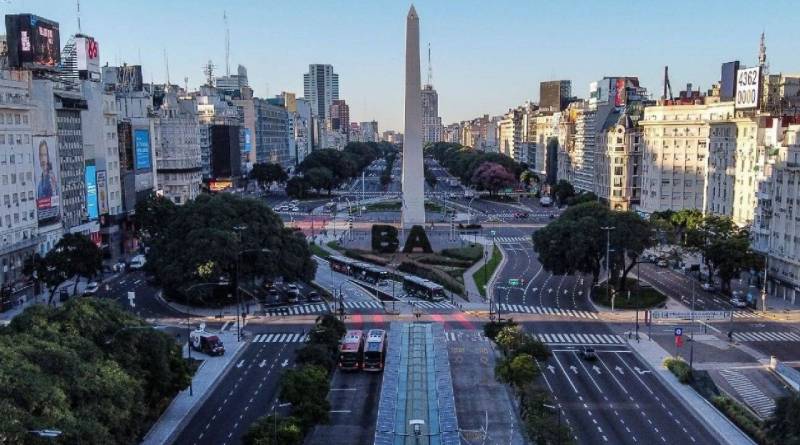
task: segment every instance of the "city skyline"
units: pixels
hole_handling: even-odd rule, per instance
[[[654,94],[660,91],[664,65],[669,65],[673,88],[682,90],[688,82],[705,90],[719,78],[719,64],[734,59],[751,66],[756,64],[759,34],[765,30],[771,72],[791,72],[791,45],[800,35],[773,12],[792,5],[788,2],[771,3],[769,8],[751,8],[744,2],[713,2],[696,5],[678,1],[638,11],[632,1],[608,9],[603,3],[560,5],[541,3],[529,6],[507,1],[502,7],[476,2],[460,5],[454,17],[452,5],[421,1],[414,3],[425,22],[421,30],[421,44],[431,43],[433,56],[433,84],[440,96],[440,113],[445,124],[489,114],[495,116],[526,100],[538,100],[539,81],[570,78],[575,96],[587,97],[589,82],[606,76],[635,75]],[[186,76],[192,89],[203,82],[202,66],[210,59],[215,62],[217,75],[225,74],[225,34],[222,15],[226,12],[230,25],[230,68],[245,64],[257,96],[269,97],[284,91],[303,93],[303,75],[311,63],[331,64],[341,77],[341,96],[350,104],[354,121],[378,120],[381,130],[402,128],[402,100],[403,24],[401,18],[411,3],[380,2],[367,4],[315,2],[311,7],[288,4],[270,9],[234,1],[218,8],[193,9],[189,2],[159,4],[148,0],[140,3],[141,10],[148,11],[145,21],[129,20],[122,4],[84,0],[81,4],[82,31],[99,39],[101,64],[142,63],[146,81],[165,82],[164,51],[168,52],[171,82],[181,84]],[[31,12],[60,22],[63,43],[78,30],[75,2],[32,0],[6,5],[4,13]],[[336,29],[336,39],[322,38],[324,28]],[[724,25],[717,31],[706,28],[709,18]],[[597,33],[599,23],[611,24],[606,32]],[[130,38],[143,29],[148,38]],[[625,27],[613,26],[621,17]],[[427,60],[420,67],[427,72]],[[562,20],[542,20],[549,16]]]

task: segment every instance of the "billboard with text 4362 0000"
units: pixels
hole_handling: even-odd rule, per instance
[[[751,109],[757,107],[760,95],[760,67],[738,69],[737,74],[735,101],[735,109]]]

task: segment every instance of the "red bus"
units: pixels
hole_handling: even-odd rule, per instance
[[[363,364],[364,342],[364,332],[360,330],[347,331],[339,347],[339,356],[338,365],[341,370],[358,370],[362,368]]]
[[[363,367],[364,371],[370,371],[381,372],[384,366],[387,349],[387,336],[385,330],[377,329],[373,329],[368,331],[365,350]]]

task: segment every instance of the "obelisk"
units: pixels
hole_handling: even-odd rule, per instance
[[[419,19],[415,9],[412,4],[407,17],[405,71],[405,122],[403,146],[402,181],[402,207],[401,226],[406,229],[416,225],[425,225],[423,156],[422,149],[422,114],[420,60],[419,41]]]

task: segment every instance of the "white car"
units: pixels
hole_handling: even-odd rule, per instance
[[[702,290],[707,292],[711,292],[715,291],[715,287],[713,283],[705,282],[701,285]]]
[[[735,296],[730,299],[730,301],[731,305],[737,308],[743,308],[747,307],[747,305],[746,301]]]
[[[94,281],[88,283],[84,291],[84,294],[89,295],[95,295],[99,289],[99,283]]]

